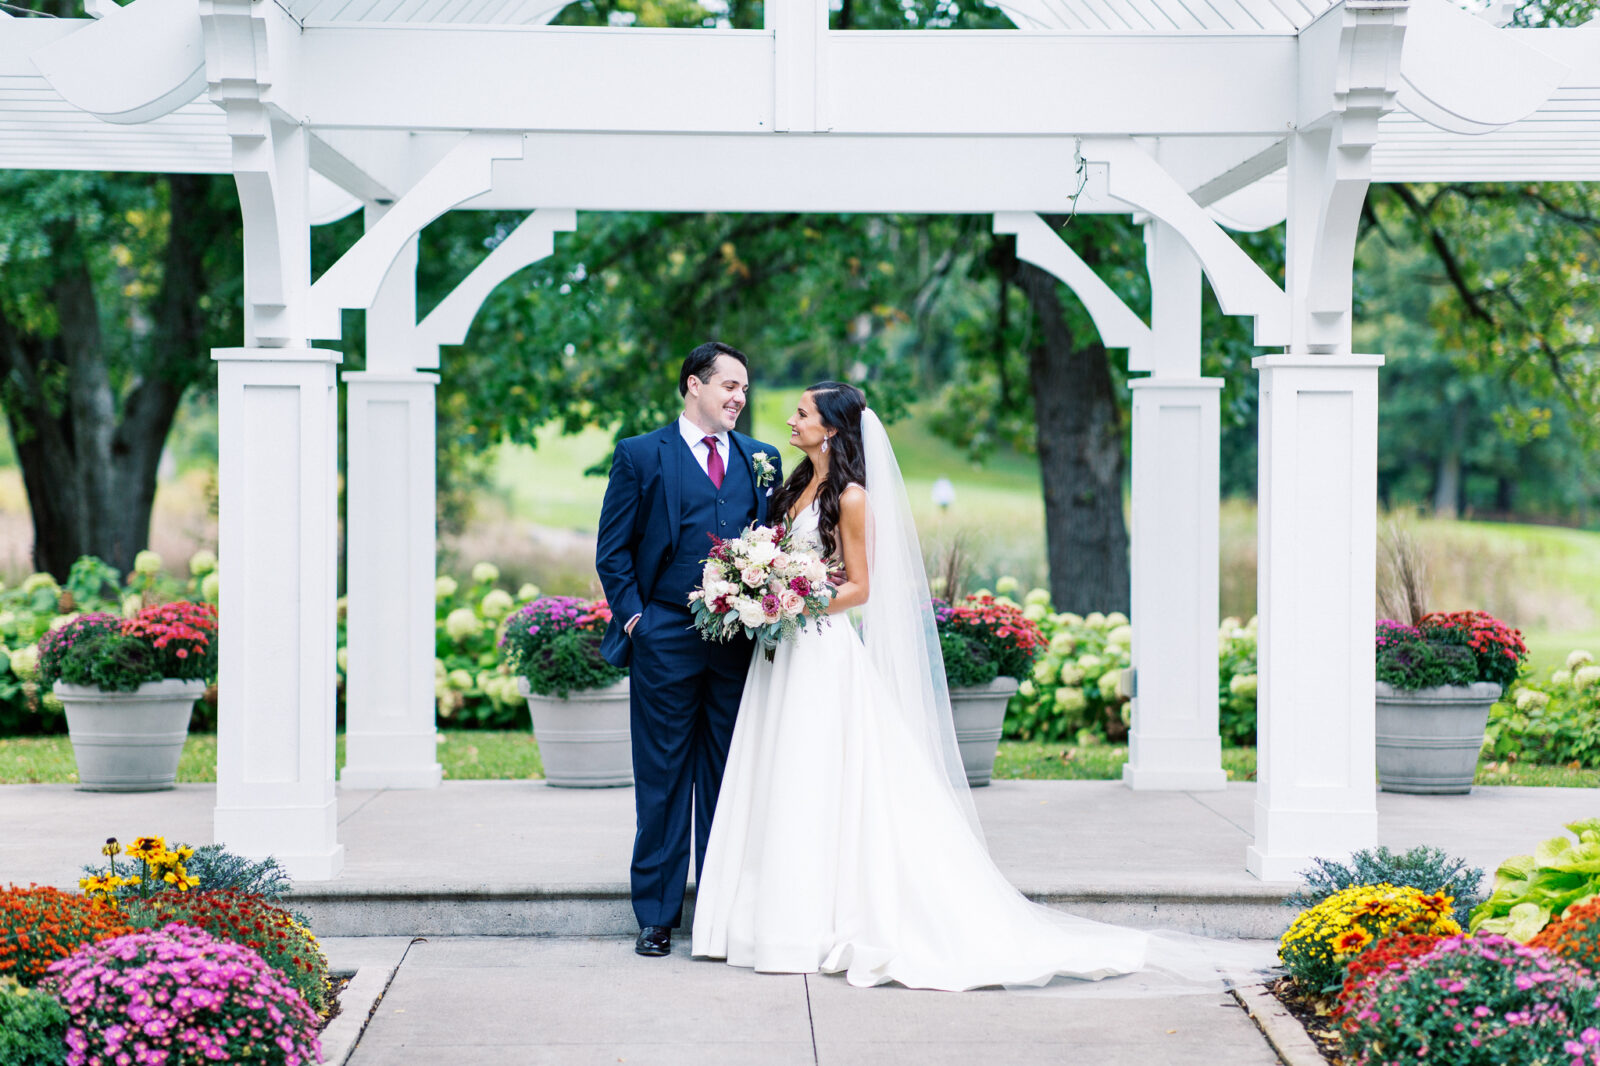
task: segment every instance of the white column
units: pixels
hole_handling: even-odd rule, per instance
[[[234,852],[253,857],[275,856],[296,880],[333,879],[342,868],[343,850],[336,837],[335,758],[336,510],[337,352],[300,347],[216,349],[212,356],[219,364],[219,553],[224,580],[220,591],[218,783],[214,838]]]
[[[434,676],[435,489],[435,389],[438,377],[434,374],[365,372],[344,374],[347,392],[347,616],[346,764],[339,779],[345,789],[426,788],[439,785],[443,774],[436,758]]]
[[[1131,538],[1134,701],[1129,756],[1122,778],[1133,789],[1208,790],[1224,788],[1218,716],[1217,621],[1220,379],[1147,378],[1132,381],[1132,519]]]
[[[1258,605],[1259,609],[1258,775],[1253,844],[1247,851],[1247,869],[1265,881],[1289,880],[1315,856],[1338,857],[1376,843],[1373,638],[1376,525],[1377,376],[1382,356],[1342,354],[1279,354],[1254,361],[1260,372]]]
[[[1130,545],[1133,701],[1129,759],[1123,768],[1123,781],[1136,790],[1211,790],[1224,788],[1217,706],[1218,536],[1220,405],[1221,380],[1200,377],[1202,267],[1185,239],[1170,224],[1154,219],[1146,224],[1147,263],[1152,285],[1151,341],[1144,352],[1130,351],[1130,369],[1150,369],[1152,377],[1132,380],[1132,520]]]

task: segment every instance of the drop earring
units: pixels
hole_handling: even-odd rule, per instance
[[[825,438],[821,445],[821,450],[823,454],[827,454],[829,450],[829,438]]]

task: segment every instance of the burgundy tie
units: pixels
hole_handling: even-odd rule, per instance
[[[719,490],[722,485],[725,473],[724,463],[718,451],[718,439],[714,436],[707,436],[702,439],[709,446],[709,455],[707,465],[707,472],[710,479]]]

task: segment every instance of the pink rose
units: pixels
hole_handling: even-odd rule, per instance
[[[766,581],[766,573],[764,569],[758,566],[748,566],[741,573],[741,578],[746,587],[753,589],[761,589]]]
[[[793,590],[786,589],[779,595],[780,604],[783,614],[787,616],[797,616],[803,611],[805,604],[805,598]]]

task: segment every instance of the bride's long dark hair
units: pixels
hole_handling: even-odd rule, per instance
[[[825,555],[832,555],[838,550],[837,533],[840,511],[840,495],[850,483],[865,484],[865,463],[861,429],[861,415],[866,406],[866,395],[853,384],[825,380],[804,390],[810,396],[824,425],[836,431],[829,441],[827,478],[817,492],[819,532]],[[789,510],[803,494],[814,474],[813,463],[807,458],[799,463],[773,497],[770,513],[787,517]]]

